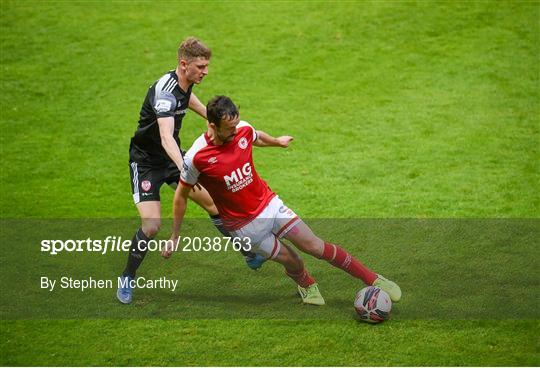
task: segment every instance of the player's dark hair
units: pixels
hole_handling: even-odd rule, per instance
[[[219,128],[222,118],[233,119],[239,115],[239,111],[237,107],[229,97],[225,96],[214,96],[208,103],[206,107],[207,111],[207,118],[209,122],[214,124]]]
[[[187,37],[181,44],[178,49],[178,60],[184,59],[185,60],[190,61],[195,58],[202,57],[206,59],[210,59],[212,53],[210,49],[198,39],[194,37]]]

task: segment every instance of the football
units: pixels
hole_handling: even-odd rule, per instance
[[[361,320],[371,323],[379,323],[388,319],[389,318],[392,305],[391,299],[387,293],[378,287],[373,286],[369,286],[360,290],[356,295],[354,305],[355,309]]]

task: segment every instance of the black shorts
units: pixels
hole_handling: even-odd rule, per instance
[[[165,183],[175,188],[179,181],[180,173],[177,167],[172,161],[166,166],[156,166],[130,161],[130,167],[131,185],[133,197],[135,204],[146,201],[160,201],[160,188]]]

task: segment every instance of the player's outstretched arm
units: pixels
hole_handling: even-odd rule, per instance
[[[173,203],[173,225],[172,232],[170,240],[173,241],[160,254],[165,258],[169,258],[172,254],[175,245],[177,244],[180,233],[181,227],[186,210],[188,197],[190,192],[192,188],[179,183],[175,192]]]
[[[261,147],[278,147],[287,148],[292,140],[295,139],[291,136],[286,136],[274,137],[263,131],[257,130],[257,139],[252,143],[256,146]]]
[[[191,93],[189,103],[189,108],[193,111],[200,115],[200,116],[206,120],[207,119],[207,115],[206,108],[194,93]]]

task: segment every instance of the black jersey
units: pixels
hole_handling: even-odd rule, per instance
[[[189,101],[193,84],[185,92],[181,89],[178,83],[178,78],[174,70],[165,74],[150,87],[142,106],[137,130],[131,140],[130,149],[130,160],[140,163],[152,165],[166,165],[172,161],[162,146],[157,118],[166,117],[174,117],[174,131],[173,136],[179,147],[180,145],[179,133],[182,125],[182,120],[186,113],[189,105]]]

